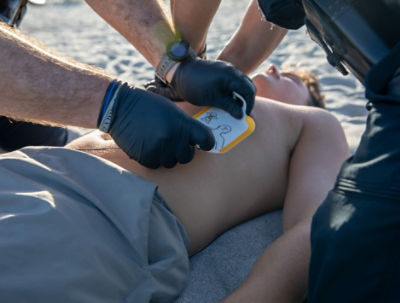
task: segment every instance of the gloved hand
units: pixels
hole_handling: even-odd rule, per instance
[[[194,146],[199,145],[202,150],[210,150],[215,144],[214,137],[209,129],[186,114],[169,100],[155,94],[124,84],[110,92],[110,87],[103,102],[104,111],[99,114],[99,127],[101,131],[109,132],[116,143],[129,157],[150,168],[156,168],[161,165],[171,169],[176,163],[186,163],[192,161],[194,154]]]
[[[167,98],[175,102],[184,101],[183,99],[179,97],[173,89],[173,88],[168,85],[164,83],[156,76],[155,75],[154,80],[145,83],[144,88],[148,91],[158,94]]]
[[[170,86],[161,81],[156,75],[154,79],[144,84],[144,88],[148,91],[158,94],[172,100],[172,101],[176,102],[185,101],[180,97],[178,96],[174,89]],[[205,60],[207,57],[206,53],[207,49],[207,45],[205,45],[201,52],[197,54],[197,58]]]
[[[242,104],[233,99],[233,92],[236,92],[244,98],[247,104],[247,114],[250,113],[254,105],[256,88],[252,81],[244,74],[239,71],[230,64],[222,61],[212,61],[189,58],[181,62],[174,74],[170,85],[175,89],[179,96],[195,105],[204,106],[212,106],[220,108],[228,112],[233,116],[237,118],[241,118],[243,114],[242,109]]]

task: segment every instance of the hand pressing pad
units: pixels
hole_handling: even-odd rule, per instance
[[[243,107],[243,115],[242,119],[237,119],[233,117],[226,111],[213,107],[207,107],[192,117],[196,119],[211,129],[215,138],[215,146],[208,152],[215,153],[222,153],[227,152],[251,134],[255,128],[255,122],[251,117],[246,115],[246,102],[240,95],[234,92],[234,98],[242,101]]]

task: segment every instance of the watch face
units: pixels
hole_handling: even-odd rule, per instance
[[[188,42],[184,41],[179,41],[181,42],[175,42],[169,45],[168,54],[171,58],[178,61],[181,60],[185,59],[188,56],[189,52],[189,46]]]

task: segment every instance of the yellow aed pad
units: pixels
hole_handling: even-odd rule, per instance
[[[196,119],[211,129],[215,138],[215,146],[208,152],[217,153],[222,153],[227,152],[251,134],[255,129],[255,122],[251,117],[246,115],[246,101],[238,94],[234,92],[234,97],[242,101],[243,107],[243,115],[242,119],[236,119],[227,112],[221,109],[213,107],[207,107],[192,117]]]

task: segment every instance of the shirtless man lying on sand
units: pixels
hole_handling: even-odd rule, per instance
[[[170,169],[148,169],[129,159],[115,144],[108,135],[97,131],[72,142],[67,147],[84,151],[109,160],[136,174],[156,183],[160,193],[172,211],[183,224],[190,240],[189,255],[194,254],[205,247],[219,235],[235,225],[269,211],[283,208],[283,233],[259,258],[245,282],[227,298],[224,302],[299,302],[306,292],[310,252],[310,223],[313,214],[334,184],[335,178],[343,161],[350,155],[343,131],[337,120],[327,111],[308,106],[294,106],[289,103],[300,105],[317,104],[323,108],[317,81],[307,73],[297,72],[280,72],[273,64],[264,72],[254,76],[253,81],[257,85],[258,95],[252,115],[257,127],[254,133],[227,153],[217,155],[199,151],[191,163]],[[191,116],[201,109],[188,103],[176,103],[184,111]]]

